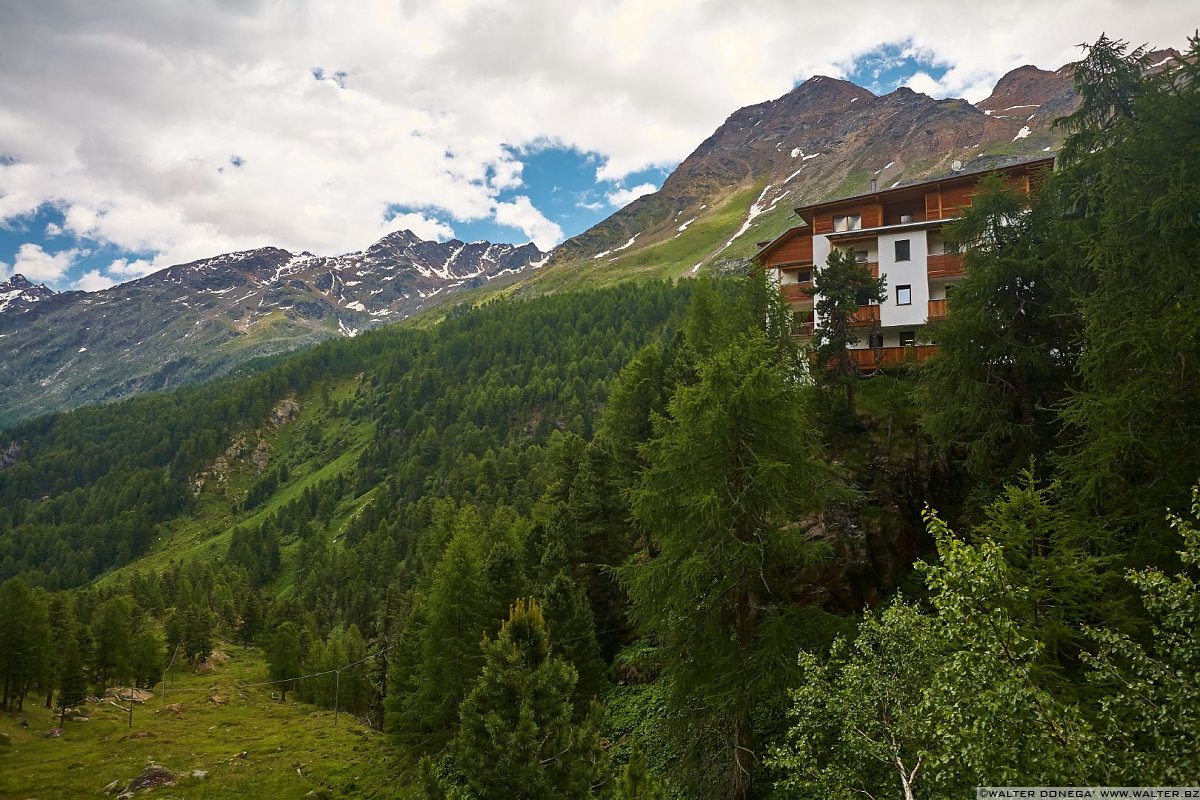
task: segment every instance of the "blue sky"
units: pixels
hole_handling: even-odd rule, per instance
[[[658,188],[671,170],[738,108],[780,96],[811,75],[843,76],[879,94],[903,84],[936,97],[983,98],[1002,74],[1025,63],[1055,69],[1078,56],[1077,44],[1107,33],[1137,42],[1181,47],[1195,19],[1191,0],[1155,0],[1148,6],[1115,0],[1009,0],[1002,4],[969,4],[940,0],[897,6],[889,0],[861,0],[851,25],[840,7],[771,0],[745,4],[671,0],[609,0],[589,5],[540,0],[373,3],[214,4],[219,0],[134,0],[117,6],[41,0],[0,24],[0,280],[17,271],[55,288],[97,289],[178,263],[265,245],[329,255],[360,250],[391,231],[408,227],[425,238],[530,242],[547,249],[598,222],[638,195]]]

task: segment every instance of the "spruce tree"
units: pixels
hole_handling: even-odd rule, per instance
[[[854,323],[854,318],[860,306],[881,302],[885,297],[885,278],[873,278],[867,264],[858,263],[852,251],[835,249],[829,254],[826,264],[815,269],[814,278],[815,310],[818,322],[814,330],[813,345],[818,363],[825,369],[832,384],[844,386],[849,414],[854,415],[856,406],[855,391],[860,371],[849,351],[850,347],[860,341]]]
[[[267,653],[270,679],[278,684],[281,694],[281,701],[286,702],[287,692],[296,688],[297,678],[302,674],[301,667],[306,653],[302,651],[301,632],[295,622],[285,621],[279,625],[272,637]]]
[[[1066,172],[1079,213],[1067,222],[1086,243],[1085,256],[1094,286],[1082,302],[1084,325],[1078,371],[1082,384],[1065,405],[1063,420],[1079,434],[1077,446],[1063,459],[1066,471],[1092,511],[1123,522],[1138,561],[1170,562],[1174,557],[1162,520],[1162,509],[1186,505],[1189,489],[1200,472],[1200,386],[1193,367],[1200,337],[1200,271],[1195,266],[1200,240],[1196,203],[1200,188],[1200,38],[1192,38],[1188,53],[1173,63],[1176,68],[1153,75],[1142,75],[1143,54],[1124,52],[1124,46],[1093,47],[1077,73],[1081,97],[1095,94],[1096,114],[1080,118],[1078,161]]]
[[[78,641],[70,635],[61,645],[59,652],[59,663],[55,666],[59,690],[57,705],[60,711],[59,728],[63,725],[66,709],[81,704],[87,696],[87,679]]]
[[[458,735],[452,747],[453,761],[466,786],[475,796],[506,800],[544,800],[591,797],[602,774],[598,736],[589,722],[575,723],[571,697],[576,679],[574,668],[551,652],[550,641],[540,606],[534,599],[517,601],[495,640],[484,640],[484,670],[463,702]]]
[[[110,681],[125,682],[131,678],[133,671],[133,637],[132,620],[134,608],[132,600],[128,595],[119,595],[101,603],[93,615],[91,629],[93,644],[93,668],[98,686],[102,691]]]

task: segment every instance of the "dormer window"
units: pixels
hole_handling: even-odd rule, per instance
[[[860,230],[862,226],[861,221],[861,214],[852,214],[848,215],[833,216],[833,226],[835,232],[842,232],[856,230]]]

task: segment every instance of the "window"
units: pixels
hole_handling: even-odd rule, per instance
[[[902,347],[910,347],[915,345],[915,333],[910,331],[908,332],[903,332],[899,333],[899,345]]]
[[[796,278],[797,283],[802,284],[808,284],[812,282],[812,269],[806,269],[797,271]]]
[[[902,306],[911,305],[912,301],[911,294],[911,285],[898,285],[896,288],[896,304]]]
[[[902,262],[910,261],[911,257],[911,253],[910,240],[895,240],[895,262]]]
[[[884,346],[882,333],[876,332],[868,333],[868,347],[875,349],[881,348]]]
[[[855,250],[854,253],[856,263],[860,264],[864,264],[868,263],[868,258],[869,254],[867,250]]]
[[[861,214],[850,214],[850,215],[833,216],[833,224],[835,232],[841,232],[861,229]]]

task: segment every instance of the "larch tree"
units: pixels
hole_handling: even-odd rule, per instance
[[[964,252],[965,278],[948,289],[949,315],[928,325],[928,336],[941,347],[936,356],[919,367],[918,401],[922,426],[942,451],[963,453],[969,471],[982,479],[1003,479],[1028,463],[1028,458],[1053,446],[1060,429],[1054,407],[1064,399],[1078,355],[1078,337],[1082,320],[1074,304],[1077,289],[1084,279],[1081,270],[1071,268],[1070,247],[1055,237],[1057,214],[1049,201],[1039,202],[1007,186],[1000,175],[985,176],[972,203],[948,232],[948,240]]]
[[[668,416],[655,419],[655,436],[642,450],[648,465],[630,496],[634,518],[647,535],[651,557],[634,556],[618,573],[630,596],[632,621],[663,643],[663,675],[683,707],[694,710],[693,723],[719,738],[725,758],[718,766],[722,794],[735,798],[747,798],[757,754],[751,718],[757,703],[778,696],[794,665],[795,633],[789,625],[788,584],[800,570],[815,563],[822,549],[810,541],[802,521],[821,507],[831,485],[830,472],[817,461],[818,442],[806,413],[806,394],[788,365],[777,359],[765,334],[753,331],[741,334],[698,364],[698,382],[678,388],[669,403]]]

